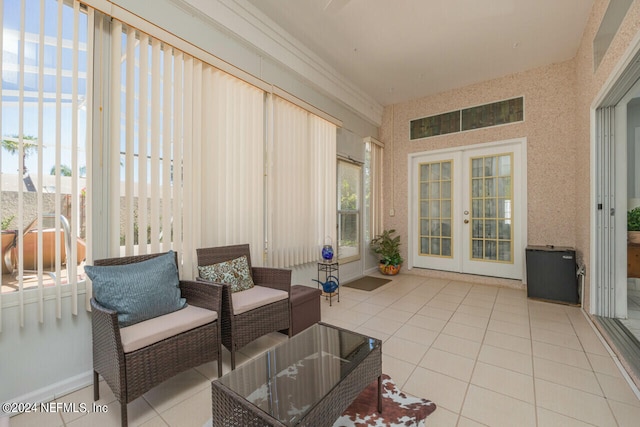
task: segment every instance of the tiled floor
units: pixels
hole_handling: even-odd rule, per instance
[[[370,293],[342,287],[341,301],[329,307],[328,301],[321,300],[323,321],[372,335],[383,340],[383,371],[391,376],[404,391],[436,402],[439,408],[427,420],[427,426],[637,426],[640,419],[640,402],[614,361],[579,308],[527,300],[525,291],[427,278],[403,274],[395,277],[392,282]],[[130,425],[159,426],[202,426],[210,416],[210,381],[216,373],[215,361],[169,380],[129,405]],[[71,414],[23,415],[11,419],[11,426],[119,426],[119,407],[108,387],[103,386],[101,404],[108,404],[108,413],[77,416]],[[256,341],[243,349],[240,362],[285,339],[280,334],[273,334]],[[88,387],[58,400],[92,404],[92,390]],[[225,353],[225,373],[229,368],[229,354]]]

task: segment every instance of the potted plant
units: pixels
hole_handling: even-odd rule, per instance
[[[404,261],[399,251],[400,243],[400,236],[394,236],[395,230],[391,229],[392,230],[385,230],[379,235],[373,238],[370,243],[370,247],[372,251],[380,256],[380,261],[379,268],[382,274],[389,275],[394,275],[398,273],[403,262]]]
[[[628,211],[627,216],[628,239],[629,243],[640,244],[640,207],[636,207]]]

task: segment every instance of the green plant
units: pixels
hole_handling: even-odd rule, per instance
[[[2,220],[0,223],[0,228],[3,230],[7,230],[14,219],[16,215],[12,215],[8,217],[3,219]]]
[[[640,231],[640,207],[636,207],[636,208],[629,210],[627,214],[627,225],[628,231]]]
[[[384,230],[381,234],[374,237],[369,244],[372,251],[381,256],[380,263],[386,266],[391,265],[400,265],[404,261],[399,251],[400,243],[400,236],[394,236],[395,230],[391,229],[392,230]]]

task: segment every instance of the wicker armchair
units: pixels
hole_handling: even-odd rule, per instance
[[[121,425],[127,427],[127,404],[161,383],[179,373],[207,362],[218,359],[218,376],[222,376],[221,344],[219,320],[213,321],[150,344],[137,350],[125,353],[121,336],[121,329],[118,323],[117,312],[105,308],[92,297],[91,301],[92,311],[93,358],[94,380],[94,400],[99,400],[99,374],[103,377],[121,405]],[[202,308],[217,312],[219,318],[221,313],[222,287],[191,281],[179,281],[182,297],[186,299],[188,305]],[[97,260],[93,263],[98,266],[122,265],[144,261],[162,254],[152,254]],[[152,320],[160,319],[165,316],[161,316]]]
[[[205,266],[232,260],[245,254],[254,285],[288,292],[287,298],[255,308],[240,314],[234,314],[233,298],[230,285],[223,282],[221,327],[222,343],[231,353],[231,367],[235,370],[235,351],[256,339],[271,332],[284,331],[290,336],[290,306],[291,284],[291,270],[275,268],[259,267],[251,267],[249,244],[238,245],[197,249],[198,266]],[[236,292],[236,297],[240,294],[247,291]],[[206,279],[198,278],[198,280],[204,281]]]

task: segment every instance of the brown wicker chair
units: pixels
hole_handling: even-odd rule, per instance
[[[286,298],[251,310],[238,315],[234,315],[233,302],[230,284],[223,284],[221,327],[222,343],[231,353],[231,367],[235,370],[235,352],[254,340],[271,332],[284,331],[290,336],[290,316],[291,270],[285,269],[261,267],[251,267],[249,244],[197,249],[198,266],[206,266],[235,259],[244,255],[246,256],[254,285],[285,291],[290,295]]]
[[[222,376],[221,346],[220,329],[218,320],[209,323],[178,334],[129,353],[124,353],[117,313],[102,306],[92,297],[93,368],[94,372],[94,400],[99,400],[99,374],[103,377],[121,405],[121,425],[127,427],[127,404],[161,383],[179,373],[207,362],[218,359],[218,376]],[[189,305],[216,311],[221,318],[222,287],[191,281],[180,280],[181,295]],[[161,255],[161,253],[97,260],[93,264],[103,266],[128,264],[139,262]]]

